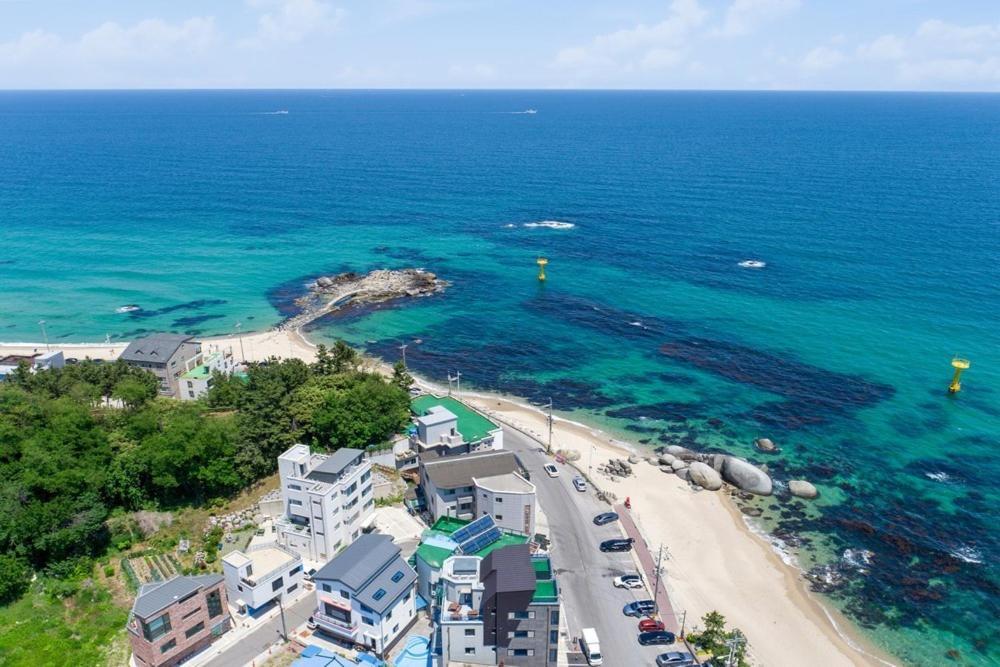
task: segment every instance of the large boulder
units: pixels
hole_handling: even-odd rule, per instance
[[[697,458],[698,454],[692,450],[678,445],[671,445],[666,447],[666,452],[680,459],[689,460]]]
[[[778,451],[778,447],[768,438],[758,438],[754,443],[757,449],[763,452],[767,452],[769,453]]]
[[[789,491],[793,496],[806,499],[813,499],[818,497],[819,493],[816,487],[811,483],[804,480],[792,480],[788,482],[788,487]]]
[[[701,462],[694,462],[689,465],[690,480],[707,490],[714,491],[720,489],[722,485],[722,481],[721,477],[713,468],[706,464]]]
[[[740,489],[754,494],[767,496],[772,494],[772,482],[769,476],[747,461],[733,456],[727,456],[722,467],[722,477],[726,481]]]
[[[686,481],[690,481],[690,468],[683,468],[676,471],[676,476],[680,478],[681,480]]]
[[[628,463],[635,465],[636,464],[640,463],[641,460],[639,456],[635,455],[630,455],[628,458]]]
[[[672,469],[676,472],[687,468],[689,464],[685,461],[678,459],[671,464]]]
[[[669,466],[676,460],[676,457],[670,454],[665,453],[659,456],[659,464]]]

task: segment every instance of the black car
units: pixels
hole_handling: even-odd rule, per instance
[[[631,538],[616,538],[602,541],[599,547],[601,552],[625,552],[631,550],[634,540]]]
[[[653,600],[637,600],[626,604],[623,608],[623,614],[634,617],[647,616],[653,614],[656,608],[655,604]]]
[[[618,514],[614,512],[606,512],[598,515],[594,517],[593,521],[596,525],[600,526],[608,524],[618,520],[619,518]]]
[[[674,643],[676,638],[674,634],[668,631],[655,631],[651,632],[643,632],[638,635],[638,640],[641,645],[669,645]]]

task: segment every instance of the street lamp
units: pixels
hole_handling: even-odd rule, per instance
[[[50,350],[47,334],[45,326],[46,323],[44,319],[43,320],[39,320],[38,324],[40,325],[47,351]]]
[[[548,439],[547,452],[550,456],[552,453],[553,420],[552,410],[553,408],[553,402],[551,396],[547,405],[545,406],[548,410],[547,422],[548,424]]]
[[[241,332],[242,322],[236,322],[235,326],[239,340],[241,352],[241,359],[244,364],[246,363],[245,354],[243,345],[242,330]]]
[[[399,346],[400,351],[401,349],[402,355],[402,360],[404,368],[405,370],[407,366],[406,361],[406,350],[408,346],[409,345],[404,343]]]

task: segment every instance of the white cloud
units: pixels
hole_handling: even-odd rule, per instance
[[[448,69],[449,78],[460,81],[482,83],[495,79],[497,73],[496,68],[491,65],[482,63],[467,65],[453,65]]]
[[[749,34],[762,24],[768,22],[797,10],[800,5],[799,0],[734,0],[726,11],[723,24],[718,33],[725,36],[735,36]]]
[[[800,63],[800,67],[809,72],[815,72],[833,69],[844,62],[846,59],[845,55],[839,50],[825,46],[820,46],[813,49],[806,54]]]
[[[634,27],[597,36],[587,45],[564,48],[558,52],[553,64],[558,67],[579,69],[584,68],[594,69],[614,66],[628,70],[640,66],[659,67],[676,64],[683,58],[681,50],[695,30],[703,24],[708,14],[699,4],[697,0],[673,0],[668,16],[664,20],[651,25],[639,24]]]
[[[881,36],[869,43],[860,45],[857,49],[857,53],[858,57],[864,60],[883,61],[890,61],[902,59],[906,52],[905,40],[891,34],[887,34]]]
[[[996,50],[1000,39],[1000,25],[990,25],[986,24],[967,26],[962,26],[945,22],[940,20],[928,20],[919,26],[916,32],[916,37],[921,40],[944,49],[965,53],[979,53]]]
[[[293,43],[301,41],[310,34],[334,31],[346,15],[346,11],[319,0],[281,0],[275,3],[267,3],[262,0],[253,0],[253,7],[267,7],[271,5],[270,9],[258,18],[258,39],[266,41]]]
[[[123,26],[114,22],[107,22],[84,34],[75,47],[84,60],[113,61],[123,61],[127,59],[150,61],[162,60],[169,57],[183,57],[203,53],[217,38],[213,17],[195,17],[174,25],[159,19],[147,19],[130,26]]]

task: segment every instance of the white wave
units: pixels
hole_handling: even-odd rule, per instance
[[[965,546],[960,546],[951,551],[951,555],[967,563],[974,564],[982,564],[983,560],[982,553],[973,547]]]
[[[760,525],[749,517],[744,515],[743,518],[745,524],[750,531],[767,542],[773,550],[786,565],[802,571],[802,569],[792,550],[786,542],[763,529]]]
[[[524,223],[522,227],[531,228],[546,228],[562,230],[566,230],[574,228],[576,225],[572,223],[552,220],[544,220],[538,222]]]
[[[515,228],[516,226],[516,225],[512,223],[509,223],[502,226],[505,228]]]
[[[874,552],[864,549],[855,549],[847,548],[842,554],[842,562],[847,566],[866,575],[871,564],[874,556]]]
[[[261,115],[288,115],[290,111],[284,110],[275,110],[277,111],[261,112]]]
[[[748,259],[740,262],[737,265],[743,268],[750,268],[757,269],[764,268],[768,265],[763,260]]]
[[[516,115],[533,115],[538,113],[536,109],[530,108],[529,109],[518,111],[514,111],[498,112],[501,113]]]
[[[953,478],[948,474],[944,472],[926,472],[925,476],[931,480],[946,483],[953,481]]]
[[[638,321],[633,321],[629,323],[632,326],[640,327],[644,327],[644,326],[642,322],[637,320]]]
[[[116,308],[115,312],[120,314],[125,313],[137,311],[141,309],[141,307],[137,305],[133,304],[129,304]]]

